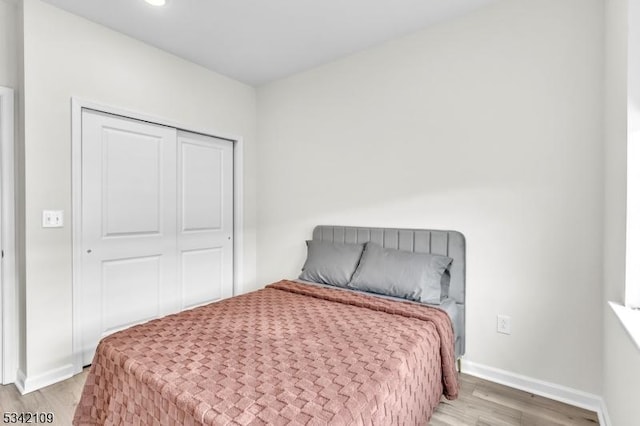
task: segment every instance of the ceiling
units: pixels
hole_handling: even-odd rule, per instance
[[[366,48],[421,29],[431,24],[463,14],[495,0],[168,0],[165,7],[153,7],[141,0],[44,0],[51,4],[123,33],[234,79],[256,86],[332,61]]]

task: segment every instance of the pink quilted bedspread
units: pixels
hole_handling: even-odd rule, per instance
[[[425,425],[443,394],[451,400],[457,397],[458,388],[451,323],[446,314],[438,309],[282,280],[261,290],[145,323],[104,338],[99,345],[75,414],[74,425],[281,425],[285,424],[314,425],[330,424]]]

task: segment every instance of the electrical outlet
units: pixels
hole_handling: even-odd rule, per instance
[[[63,215],[63,211],[57,210],[58,211],[47,210],[42,211],[42,226],[45,228],[52,228],[63,227],[64,225]]]
[[[509,316],[503,315],[498,315],[497,318],[497,332],[500,333],[510,335],[511,333],[511,320]]]

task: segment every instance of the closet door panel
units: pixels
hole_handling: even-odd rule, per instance
[[[79,319],[81,321],[84,365],[90,363],[99,340],[104,336],[125,327],[176,311],[180,308],[177,281],[176,220],[176,129],[97,112],[85,110],[83,114],[82,147],[82,271]]]
[[[178,247],[181,259],[180,268],[182,295],[182,309],[232,296],[233,246],[233,148],[231,141],[180,131],[178,135],[178,184],[179,222]]]

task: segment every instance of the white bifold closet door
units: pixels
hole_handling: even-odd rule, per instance
[[[91,363],[98,341],[104,336],[128,326],[201,304],[231,296],[233,291],[233,147],[230,141],[182,131],[173,128],[88,110],[84,110],[82,116],[82,257],[80,284],[79,316],[82,339],[83,365]]]

